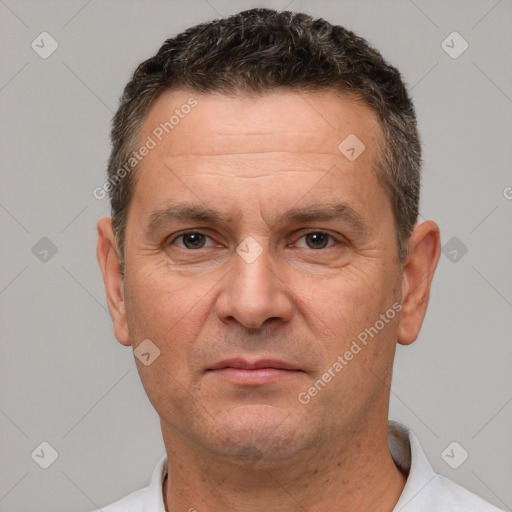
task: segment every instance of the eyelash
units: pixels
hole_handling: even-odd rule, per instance
[[[309,234],[323,234],[328,236],[335,243],[327,247],[317,249],[307,248],[314,251],[319,251],[328,249],[336,245],[342,244],[346,244],[346,241],[340,236],[339,238],[326,231],[322,230],[314,229],[310,229],[310,230],[303,232],[297,241],[303,238]],[[190,230],[182,233],[170,240],[169,245],[173,245],[176,241],[183,238],[184,236],[193,234],[202,235],[212,240],[211,237],[199,231]],[[181,247],[179,248],[188,251],[198,251],[206,248],[202,247],[197,249],[189,249],[185,247]]]

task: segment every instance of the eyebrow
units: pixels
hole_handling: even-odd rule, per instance
[[[343,220],[355,230],[361,232],[366,231],[366,223],[362,215],[346,203],[317,203],[302,207],[295,207],[271,219],[269,224],[295,224],[322,221]],[[240,213],[226,213],[217,211],[202,205],[178,204],[173,204],[163,208],[155,210],[150,214],[146,229],[149,233],[160,230],[170,224],[178,222],[192,222],[210,224],[222,224],[229,225],[241,217]]]
[[[150,214],[147,226],[147,231],[150,232],[156,231],[174,222],[194,222],[210,224],[219,224],[226,223],[228,224],[232,222],[232,216],[221,213],[206,207],[181,204],[173,204],[161,209],[155,210]]]
[[[366,224],[361,214],[357,212],[354,208],[345,203],[321,203],[319,204],[311,204],[302,208],[294,208],[284,213],[279,220],[284,223],[303,223],[320,221],[343,220],[358,230],[363,231]]]

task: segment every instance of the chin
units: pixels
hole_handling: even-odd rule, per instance
[[[226,410],[215,416],[215,425],[207,432],[203,432],[203,438],[212,450],[227,457],[235,459],[245,466],[261,465],[266,463],[270,465],[277,460],[288,458],[304,448],[304,439],[309,437],[304,430],[308,423],[307,417],[297,418],[297,414],[284,409],[268,405],[246,405]]]

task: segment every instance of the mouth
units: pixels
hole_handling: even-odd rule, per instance
[[[276,382],[303,374],[304,371],[286,362],[274,359],[262,359],[251,362],[241,358],[236,358],[218,362],[206,371],[218,377],[236,384],[250,386],[268,384]]]

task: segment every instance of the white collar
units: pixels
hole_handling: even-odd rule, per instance
[[[388,442],[392,456],[396,464],[407,476],[406,486],[392,512],[429,512],[449,510],[453,512],[481,512],[498,512],[499,510],[472,493],[453,482],[435,473],[413,432],[405,426],[391,419],[388,423]],[[143,512],[165,512],[163,497],[163,482],[167,472],[167,457],[165,454],[158,462],[152,474],[150,484],[145,490]]]

